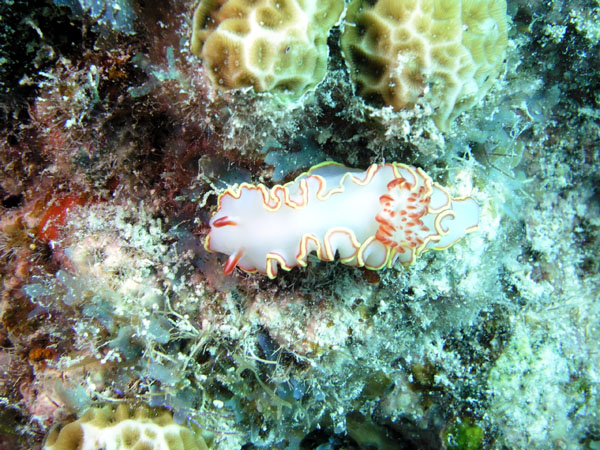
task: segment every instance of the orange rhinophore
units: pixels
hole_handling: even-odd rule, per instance
[[[243,255],[243,250],[239,250],[234,253],[230,255],[226,263],[224,268],[224,272],[228,275],[232,273],[239,261]]]
[[[222,217],[217,220],[213,222],[212,226],[219,228],[221,227],[228,226],[234,226],[238,224],[234,221],[230,220],[227,216],[223,217]]]

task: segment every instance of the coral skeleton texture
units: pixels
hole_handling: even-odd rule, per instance
[[[100,408],[91,408],[78,420],[67,425],[61,429],[54,429],[49,435],[42,450],[64,450],[76,448],[82,450],[115,450],[132,448],[137,449],[160,450],[208,450],[207,445],[201,437],[197,436],[189,429],[174,422],[171,414],[166,411],[154,411],[144,407],[137,408],[122,404],[114,408],[107,406]]]
[[[298,97],[321,81],[326,71],[328,54],[327,39],[329,31],[339,18],[344,6],[343,0],[262,0],[258,1],[244,0],[229,0],[217,2],[213,0],[201,0],[195,12],[191,51],[201,57],[207,66],[207,73],[214,85],[221,89],[228,89],[252,86],[259,92],[270,91],[286,96]]]
[[[361,96],[380,99],[398,110],[411,107],[424,95],[436,111],[434,117],[437,126],[442,130],[447,130],[452,120],[481,101],[502,69],[507,47],[507,20],[505,0],[379,0],[373,6],[371,1],[353,0],[348,7],[345,30],[340,42]]]

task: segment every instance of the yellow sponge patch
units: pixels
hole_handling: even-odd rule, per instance
[[[325,75],[328,55],[327,38],[330,29],[337,21],[344,7],[344,0],[201,0],[194,14],[192,42],[192,52],[202,58],[207,67],[209,76],[214,85],[222,89],[228,89],[252,86],[259,92],[270,91],[292,98],[297,98],[320,82]]]
[[[374,5],[372,0],[353,0],[349,5],[341,45],[359,93],[367,99],[382,101],[398,110],[413,106],[424,95],[435,110],[434,119],[439,129],[446,130],[454,118],[481,100],[501,70],[507,46],[507,31],[506,0],[379,0]]]

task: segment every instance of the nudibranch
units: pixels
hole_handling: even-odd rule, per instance
[[[337,255],[342,263],[374,270],[392,266],[397,262],[408,266],[424,251],[445,249],[461,239],[467,233],[476,229],[479,221],[479,206],[471,197],[452,198],[444,187],[437,184],[421,169],[397,163],[372,165],[365,171],[350,169],[336,163],[326,162],[313,167],[292,182],[269,189],[262,184],[254,185],[245,183],[229,188],[219,196],[217,211],[210,221],[211,229],[205,241],[205,249],[230,255],[225,265],[225,273],[230,274],[236,266],[248,273],[260,272],[271,278],[276,278],[279,264],[285,271],[297,266],[306,267],[309,253],[314,252],[320,260],[333,261]]]

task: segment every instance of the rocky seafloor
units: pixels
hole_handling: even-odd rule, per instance
[[[370,104],[356,94],[338,42],[344,22],[337,23],[328,37],[329,57],[325,79],[299,100],[282,104],[269,94],[246,89],[219,91],[211,86],[201,59],[189,52],[194,1],[4,0],[0,5],[0,449],[39,449],[50,429],[72,422],[91,408],[124,405],[170,411],[176,423],[189,427],[208,448],[349,449],[598,449],[600,440],[600,0],[508,1],[508,44],[502,72],[480,104],[459,116],[446,131],[439,131],[425,104],[403,111]],[[224,256],[207,252],[203,245],[220,191],[236,183],[283,183],[327,159],[364,171],[371,163],[398,162],[419,166],[455,196],[470,195],[480,204],[480,227],[448,250],[425,253],[410,266],[373,271],[309,257],[308,267],[282,271],[272,280],[260,274],[223,273]]]

